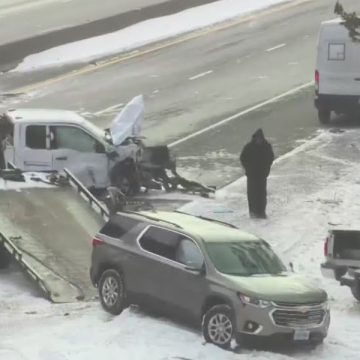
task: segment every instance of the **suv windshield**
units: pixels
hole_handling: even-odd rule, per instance
[[[279,274],[287,270],[277,255],[273,252],[268,244],[264,241],[240,241],[238,242],[221,242],[207,243],[206,245],[207,251],[211,259],[217,270],[224,274],[242,276],[248,276],[264,274]]]

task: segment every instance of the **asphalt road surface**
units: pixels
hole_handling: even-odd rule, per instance
[[[106,0],[102,1],[96,0],[0,0],[0,71],[5,71],[11,69],[26,56],[59,45],[104,34],[118,30],[142,21],[157,17],[168,15],[196,6],[212,2],[216,0]]]
[[[219,127],[174,146],[186,171],[208,184],[223,185],[240,174],[238,155],[242,147],[256,129],[262,125],[278,156],[298,145],[298,141],[313,135],[318,126],[313,104],[313,88],[309,83],[313,77],[317,37],[320,21],[333,18],[333,4],[326,0],[295,2],[268,10],[220,30],[211,29],[207,33],[188,41],[175,40],[173,44],[154,51],[140,52],[130,59],[113,61],[111,65],[103,65],[87,70],[81,74],[76,72],[55,82],[35,86],[31,92],[11,99],[4,97],[1,107],[19,106],[67,108],[81,112],[99,126],[107,126],[122,106],[134,96],[143,93],[146,101],[146,118],[143,132],[149,143],[171,143],[217,123],[227,117],[236,114],[302,85],[309,84],[301,91],[290,96],[280,96],[281,100],[273,104],[262,106]],[[19,85],[33,82],[38,75],[30,74],[24,76],[11,73],[3,76],[2,91],[11,93]],[[348,7],[356,10],[359,6],[358,1],[344,1]]]

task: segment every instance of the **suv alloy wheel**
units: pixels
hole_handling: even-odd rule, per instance
[[[206,341],[211,343],[222,348],[229,348],[235,333],[235,324],[233,318],[233,313],[232,309],[227,305],[223,304],[214,306],[204,314],[202,327],[203,335]]]
[[[99,284],[99,295],[101,302],[103,308],[108,312],[114,315],[118,315],[124,310],[126,302],[126,292],[124,280],[122,275],[117,270],[111,269],[105,271],[101,276]]]

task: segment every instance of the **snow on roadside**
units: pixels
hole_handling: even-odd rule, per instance
[[[274,5],[292,0],[219,0],[219,1],[189,9],[173,15],[153,19],[145,21],[115,32],[79,41],[60,46],[26,57],[22,63],[12,71],[23,72],[37,70],[52,66],[58,66],[66,64],[84,62],[101,57],[131,50],[155,42],[169,38],[218,23]]]
[[[247,210],[245,181],[241,179],[218,193],[215,201],[202,199],[186,206],[182,210],[231,222],[268,240],[286,262],[294,261],[295,270],[313,280],[328,291],[332,310],[332,321],[329,335],[324,344],[312,351],[301,351],[284,354],[270,353],[245,349],[239,354],[223,351],[210,345],[202,346],[202,338],[199,332],[168,320],[157,318],[137,310],[129,310],[117,317],[110,316],[103,311],[97,302],[61,305],[50,305],[33,295],[19,275],[0,272],[0,358],[8,360],[97,360],[101,358],[112,360],[122,358],[126,359],[173,360],[177,359],[256,360],[288,360],[292,359],[307,360],[336,360],[341,359],[358,360],[360,349],[359,337],[360,305],[354,301],[348,289],[339,286],[337,282],[322,278],[319,268],[322,258],[323,240],[329,227],[360,228],[358,216],[360,205],[360,162],[359,130],[351,130],[337,134],[325,132],[281,159],[274,165],[269,182],[268,220],[249,220]]]

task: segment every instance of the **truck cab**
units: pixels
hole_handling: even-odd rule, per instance
[[[14,164],[18,168],[24,171],[51,172],[59,172],[66,168],[70,170],[86,187],[104,188],[110,185],[110,171],[116,163],[129,158],[137,159],[139,149],[138,145],[130,139],[139,135],[139,115],[142,111],[129,111],[130,103],[114,120],[108,131],[99,128],[76,113],[71,111],[48,109],[19,109],[6,111],[0,118],[0,124],[5,162]],[[137,105],[141,105],[142,97],[137,99]],[[134,106],[130,106],[130,110],[134,110]]]

